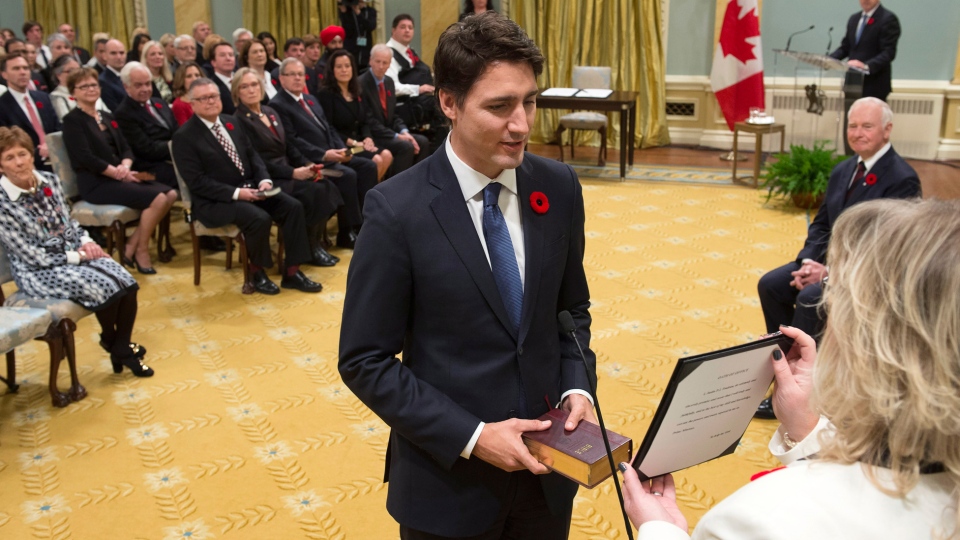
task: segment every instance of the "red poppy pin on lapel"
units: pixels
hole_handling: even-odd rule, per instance
[[[874,17],[873,19],[872,17],[868,19],[867,24],[867,25],[871,25],[874,24]]]
[[[46,197],[50,197],[54,194],[52,190],[48,185],[43,188],[43,192]]]
[[[387,94],[388,96],[392,96],[392,91],[388,90],[387,89]]]
[[[547,196],[541,192],[533,192],[530,196],[530,204],[532,209],[539,214],[545,214],[549,208],[549,202]]]
[[[118,123],[115,121],[111,121],[110,124],[112,128],[117,129],[118,127]]]
[[[313,106],[315,102],[307,100],[309,101],[307,101],[308,105]]]
[[[865,185],[871,186],[875,184],[877,182],[877,178],[875,174],[871,173],[866,175],[864,182],[865,182]]]
[[[225,126],[229,131],[233,131],[234,127],[232,123],[226,123]]]
[[[39,110],[42,110],[43,108],[43,103],[38,101],[35,101],[36,108]]]
[[[161,103],[157,102],[155,102],[154,105],[157,110],[162,109],[162,107]]]

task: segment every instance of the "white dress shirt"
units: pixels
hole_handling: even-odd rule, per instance
[[[265,90],[266,94],[268,100],[276,96],[277,90],[272,81],[272,77],[269,71],[264,70],[263,75],[264,75],[263,80],[265,86]]]
[[[395,88],[397,96],[419,96],[419,85],[413,84],[402,84],[399,79],[399,74],[401,70],[401,66],[396,58],[392,58],[390,66],[387,70],[386,75],[395,81]],[[409,47],[391,38],[387,43],[388,46],[397,51],[405,58],[408,58],[407,53]]]
[[[17,186],[4,175],[0,179],[0,186],[7,194],[10,199],[15,202],[23,195],[30,194],[28,190],[25,190]],[[65,252],[68,264],[77,265],[82,261],[82,257],[78,251],[69,250]],[[42,190],[47,183],[45,178],[41,175],[34,171],[38,190]],[[81,238],[81,246],[93,242],[84,230],[84,234]]]
[[[870,172],[873,167],[891,148],[892,144],[888,142],[875,154],[867,160],[864,160],[858,156],[858,164],[854,171],[854,174],[848,183],[848,190],[852,185],[853,179],[856,175],[856,169],[859,168],[859,162],[865,162],[865,176]]]
[[[218,116],[216,122],[210,122],[199,116],[198,117],[214,136],[216,138],[214,130],[215,125],[219,126],[219,129],[225,134],[225,138],[227,142],[238,154],[236,146],[232,138],[229,134],[227,128],[223,126]],[[273,182],[269,179],[262,179],[258,184],[258,188],[263,186],[266,182],[268,190],[273,187]],[[240,188],[236,188],[233,194],[233,200],[239,200]]]
[[[518,265],[521,282],[525,286],[525,251],[516,173],[516,169],[504,169],[497,177],[492,179],[470,167],[457,156],[452,147],[451,140],[452,132],[444,144],[446,154],[456,176],[469,212],[489,265],[490,259],[483,231],[483,192],[487,185],[495,181],[502,185],[498,199],[498,205],[505,220]],[[460,455],[464,458],[469,459],[485,424],[481,421],[473,435]],[[585,396],[592,404],[593,400],[589,393],[580,389],[572,389],[562,393],[561,402],[570,394],[579,394]]]
[[[219,79],[226,85],[228,89],[231,88],[232,80],[232,76],[228,77],[221,74],[215,71],[214,70],[214,75]]]
[[[36,106],[35,100],[29,95],[29,91],[26,93],[22,93],[11,88],[8,88],[8,90],[14,98],[28,120],[31,118],[31,114],[25,102],[25,98],[29,100],[34,109],[34,112],[42,124],[42,119]]]

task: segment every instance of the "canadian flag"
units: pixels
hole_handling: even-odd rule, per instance
[[[749,109],[753,107],[764,108],[764,90],[763,71],[757,0],[730,0],[727,6],[713,61],[711,76],[711,85],[729,127],[732,131],[736,122],[743,121],[749,117]]]

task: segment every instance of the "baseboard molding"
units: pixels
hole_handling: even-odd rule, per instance
[[[680,128],[672,126],[668,128],[671,144],[695,146],[700,145],[704,130],[701,128]]]
[[[941,139],[937,152],[936,157],[937,160],[960,160],[960,139]]]

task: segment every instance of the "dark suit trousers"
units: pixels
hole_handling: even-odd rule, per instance
[[[306,224],[309,228],[325,223],[343,202],[337,188],[325,180],[318,182],[307,180],[274,180],[274,184],[280,187],[283,192],[293,197],[303,205]]]
[[[235,218],[233,222],[244,233],[250,264],[268,269],[273,265],[272,254],[270,247],[270,236],[272,221],[279,223],[283,234],[285,249],[285,265],[290,266],[302,264],[312,259],[309,243],[306,234],[306,225],[303,206],[291,196],[281,193],[273,197],[258,202],[235,201],[227,203],[214,203],[203,207],[197,218],[204,222],[203,214],[208,212],[213,214],[218,212],[218,207],[234,205]]]
[[[512,473],[507,495],[508,503],[503,506],[495,524],[491,530],[479,535],[467,537],[459,537],[455,540],[565,540],[568,538],[571,515],[555,516],[550,511],[543,493],[543,487],[538,477],[527,470]],[[411,529],[400,525],[401,540],[454,540],[453,538],[439,536]]]
[[[389,150],[394,155],[394,159],[391,169],[391,174],[397,174],[410,168],[413,164],[418,162],[429,155],[429,140],[424,136],[417,134],[411,134],[416,140],[420,148],[420,153],[415,155],[413,145],[409,142],[398,138],[388,139],[374,139],[374,142],[378,148]]]
[[[342,177],[329,179],[339,190],[343,198],[344,204],[338,211],[338,237],[342,238],[352,230],[359,228],[362,223],[362,209],[365,196],[368,191],[377,185],[377,165],[371,160],[359,157],[353,157],[348,163],[325,163],[325,167],[339,171],[343,173]]]
[[[819,302],[822,295],[822,284],[812,284],[799,291],[789,283],[793,280],[791,273],[800,269],[800,265],[794,261],[764,274],[758,284],[758,291],[765,321],[767,333],[779,332],[779,325],[788,325],[798,328],[817,339],[825,321],[821,319],[816,306]]]

